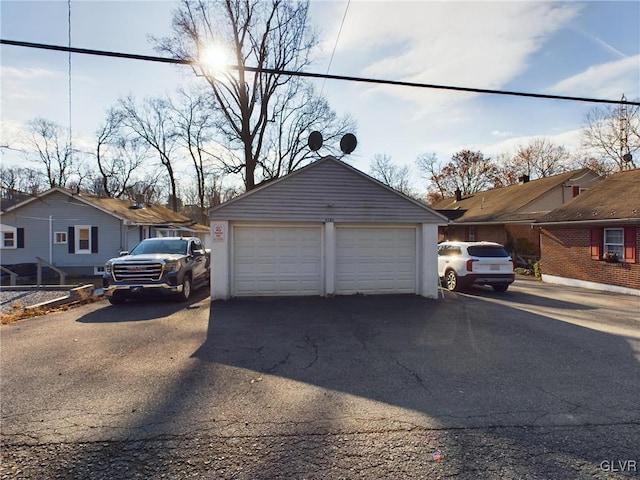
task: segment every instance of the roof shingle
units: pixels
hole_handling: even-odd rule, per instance
[[[482,222],[518,222],[535,220],[549,212],[547,211],[538,212],[526,210],[528,205],[556,187],[591,172],[587,167],[580,170],[572,171],[552,176],[530,181],[526,183],[493,189],[465,196],[457,202],[455,198],[447,198],[435,204],[433,208],[444,213],[448,210],[450,219],[455,211],[464,211],[462,215],[455,215],[457,223]]]
[[[635,219],[640,221],[640,168],[617,173],[610,176],[564,205],[554,210],[538,220],[537,223],[558,222],[593,221],[601,221],[628,219]]]

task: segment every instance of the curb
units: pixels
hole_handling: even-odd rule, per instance
[[[73,303],[83,298],[88,298],[93,296],[95,287],[92,285],[85,285],[69,289],[68,291],[68,295],[60,298],[43,302],[25,307],[24,310],[26,311],[45,308],[53,308],[68,304]],[[50,290],[65,290],[61,288],[54,288]]]

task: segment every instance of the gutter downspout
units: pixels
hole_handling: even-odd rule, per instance
[[[52,254],[52,247],[53,241],[52,234],[53,236],[52,229],[52,215],[49,215],[49,263],[53,265]]]

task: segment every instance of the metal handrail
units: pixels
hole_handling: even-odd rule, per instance
[[[5,267],[1,266],[0,265],[0,270],[10,275],[10,286],[16,286],[17,284],[17,276],[19,275]]]
[[[36,281],[37,286],[42,286],[42,266],[43,264],[47,266],[59,274],[60,278],[60,285],[65,285],[66,273],[43,259],[39,257],[36,257],[37,261],[37,283]]]

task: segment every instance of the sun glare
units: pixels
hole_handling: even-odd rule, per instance
[[[203,48],[200,53],[199,58],[202,67],[213,72],[222,72],[228,69],[229,57],[226,50],[218,45],[210,45]]]

